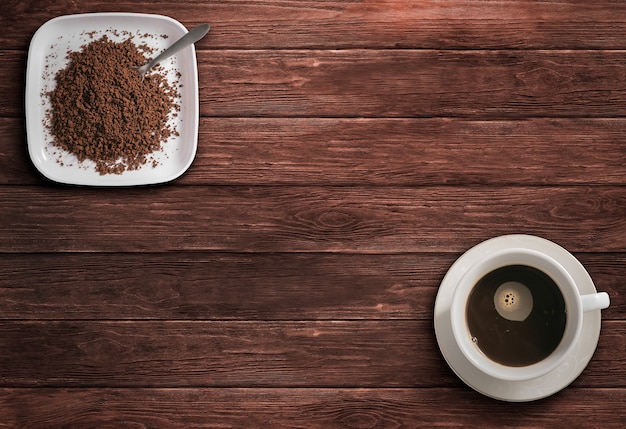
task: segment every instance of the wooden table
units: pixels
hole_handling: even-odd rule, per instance
[[[0,275],[0,427],[265,427],[364,428],[466,426],[482,427],[623,427],[626,420],[626,301],[626,4],[620,0],[576,1],[249,1],[127,2],[11,0],[0,5]],[[27,48],[37,27],[59,15],[110,10],[165,14],[190,27],[210,21],[212,33],[198,44],[201,113],[198,155],[189,171],[177,181],[159,186],[103,189],[52,184],[40,176],[30,162],[26,147],[23,100]],[[587,368],[568,388],[544,400],[517,404],[492,400],[465,386],[451,371],[438,350],[433,329],[433,308],[438,286],[451,264],[466,250],[485,239],[508,233],[534,234],[555,241],[573,253],[586,267],[599,289],[610,293],[613,305],[604,312],[599,347]]]

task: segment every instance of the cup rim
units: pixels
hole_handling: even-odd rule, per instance
[[[582,329],[583,315],[579,291],[573,278],[565,268],[548,254],[531,249],[523,248],[507,248],[491,254],[472,265],[460,279],[453,294],[451,306],[451,322],[454,338],[461,351],[468,361],[480,371],[498,379],[513,381],[527,380],[540,377],[552,371],[565,360],[574,347],[580,335]],[[550,276],[561,291],[565,301],[567,316],[565,331],[559,343],[553,352],[546,358],[538,362],[527,366],[517,367],[506,366],[490,359],[472,342],[466,322],[466,308],[470,293],[478,281],[485,275],[497,269],[512,265],[525,265],[539,270]]]

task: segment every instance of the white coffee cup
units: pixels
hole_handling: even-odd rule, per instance
[[[609,295],[603,292],[581,295],[575,281],[563,266],[548,254],[535,250],[524,248],[507,248],[491,254],[471,266],[461,278],[453,294],[450,311],[452,331],[456,342],[463,354],[472,365],[485,374],[498,379],[512,381],[531,380],[545,375],[563,363],[572,351],[580,337],[583,325],[583,313],[590,311],[607,308],[610,304]],[[469,297],[476,284],[486,275],[500,268],[512,265],[521,265],[531,267],[548,275],[558,287],[565,303],[566,319],[564,332],[560,342],[554,351],[541,361],[526,366],[506,366],[491,359],[480,350],[473,340],[468,327],[466,312]],[[501,287],[517,290],[522,298],[526,298],[524,287],[514,281]],[[525,308],[514,308],[510,311],[524,313],[529,310]],[[506,307],[501,311],[509,311]]]

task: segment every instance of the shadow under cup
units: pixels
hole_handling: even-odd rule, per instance
[[[463,353],[474,366],[484,373],[503,380],[526,380],[542,376],[554,369],[563,361],[574,346],[582,329],[582,316],[583,312],[580,295],[573,279],[565,269],[548,255],[530,249],[507,249],[491,256],[471,267],[461,279],[454,294],[451,308],[452,328],[455,339]]]

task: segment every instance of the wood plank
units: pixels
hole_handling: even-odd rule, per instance
[[[265,254],[219,254],[191,253],[129,254],[4,254],[0,259],[0,291],[0,319],[86,319],[269,320],[328,320],[432,318],[436,289],[447,269],[454,260],[454,254],[391,255]]]
[[[380,321],[359,320],[355,321],[314,321],[298,322],[232,321],[190,322],[130,321],[5,321],[0,326],[0,386],[9,387],[266,387],[446,387],[461,386],[461,382],[445,364],[437,346],[431,321]],[[597,350],[590,364],[574,383],[576,387],[626,388],[626,369],[620,360],[614,358],[626,352],[626,321],[605,321]]]
[[[459,119],[406,119],[266,118],[202,118],[200,122],[199,147],[193,166],[176,184],[247,185],[263,184],[332,185],[487,185],[564,185],[595,184],[626,185],[626,144],[626,119],[543,119],[482,121]],[[0,135],[4,136],[4,143],[0,149],[0,184],[46,184],[29,160],[23,133],[24,120],[16,118],[0,118]]]
[[[622,51],[463,51],[367,50],[335,51],[237,51],[199,52],[201,114],[209,116],[269,116],[274,117],[311,116],[386,117],[457,117],[520,118],[541,116],[554,117],[621,117],[625,116],[626,90],[614,83],[624,79],[626,72]]]
[[[25,132],[25,123],[24,118],[12,118],[0,117],[0,133],[3,137],[3,143],[0,147],[0,184],[4,185],[11,184],[40,184],[45,183],[42,177],[36,171],[30,160]]]
[[[2,60],[2,66],[0,69],[0,86],[3,96],[0,102],[0,117],[23,117],[25,113],[24,105],[25,81],[27,58],[27,52],[20,50],[16,51],[4,50],[0,50],[0,57]],[[2,26],[5,22],[0,22]]]
[[[626,144],[626,122],[622,119],[544,119],[485,121],[456,119],[376,119],[292,118],[284,119],[234,118],[203,118],[200,125],[199,150],[192,169],[180,181],[186,184],[225,184],[372,185],[495,185],[512,184],[519,185],[626,184]]]
[[[155,387],[184,386],[234,387],[311,386],[454,386],[460,383],[443,365],[427,322],[373,322],[364,321],[342,322],[157,322],[48,321],[40,322],[5,321],[0,326],[0,386],[101,386],[150,386]],[[419,349],[419,359],[414,358]]]
[[[47,188],[8,186],[2,189],[0,220],[0,252],[144,252],[161,251],[296,252],[393,253],[420,252],[462,252],[486,238],[509,233],[525,233],[542,236],[557,242],[572,252],[626,252],[626,188],[605,186],[547,187],[424,187],[408,188],[386,187],[280,187],[273,186],[149,187],[114,189],[59,187],[52,193]]]
[[[356,49],[352,50],[254,50],[250,51],[206,50],[198,52],[200,84],[200,111],[202,116],[225,117],[463,117],[476,118],[578,117],[626,117],[626,89],[615,83],[626,79],[626,65],[621,51],[461,51]],[[0,89],[6,98],[0,106],[0,116],[23,116],[23,87],[14,83],[23,79],[25,51],[5,51],[0,52],[4,65],[0,73]]]
[[[344,1],[312,0],[293,2],[274,0],[247,2],[239,0],[223,0],[219,2],[202,2],[182,1],[175,4],[162,0],[150,1],[121,1],[116,3],[115,11],[165,14],[181,21],[189,28],[204,20],[212,24],[210,37],[200,42],[200,47],[235,48],[341,48],[366,47],[391,48],[458,48],[481,49],[555,48],[626,49],[626,7],[621,0],[600,0],[592,2],[569,0],[556,2],[527,0],[511,2],[469,0],[417,2],[398,0],[358,0]],[[41,2],[3,2],[0,8],[1,25],[5,30],[0,37],[1,46],[11,49],[24,48],[38,27],[49,19],[61,15],[76,13],[111,11],[110,3],[103,1],[74,2],[63,0],[42,6]],[[9,19],[14,16],[20,16],[19,20]]]
[[[441,280],[458,255],[453,253],[384,255],[312,254],[246,254],[180,253],[150,254],[5,254],[0,257],[0,319],[45,320],[140,320],[316,320],[401,319],[432,320],[435,297]],[[582,254],[577,255],[590,274],[598,290],[609,292],[612,306],[602,313],[605,320],[626,320],[626,300],[621,292],[626,264],[626,254]]]
[[[626,399],[626,389],[566,389],[552,397],[536,402],[517,404],[488,400],[476,393],[463,388],[425,389],[264,389],[260,388],[236,389],[38,389],[0,389],[0,410],[4,426],[17,428],[82,427],[156,427],[160,428],[225,427],[319,428],[466,427],[497,428],[508,427],[595,428],[599,427],[621,429],[626,416],[623,404]]]

